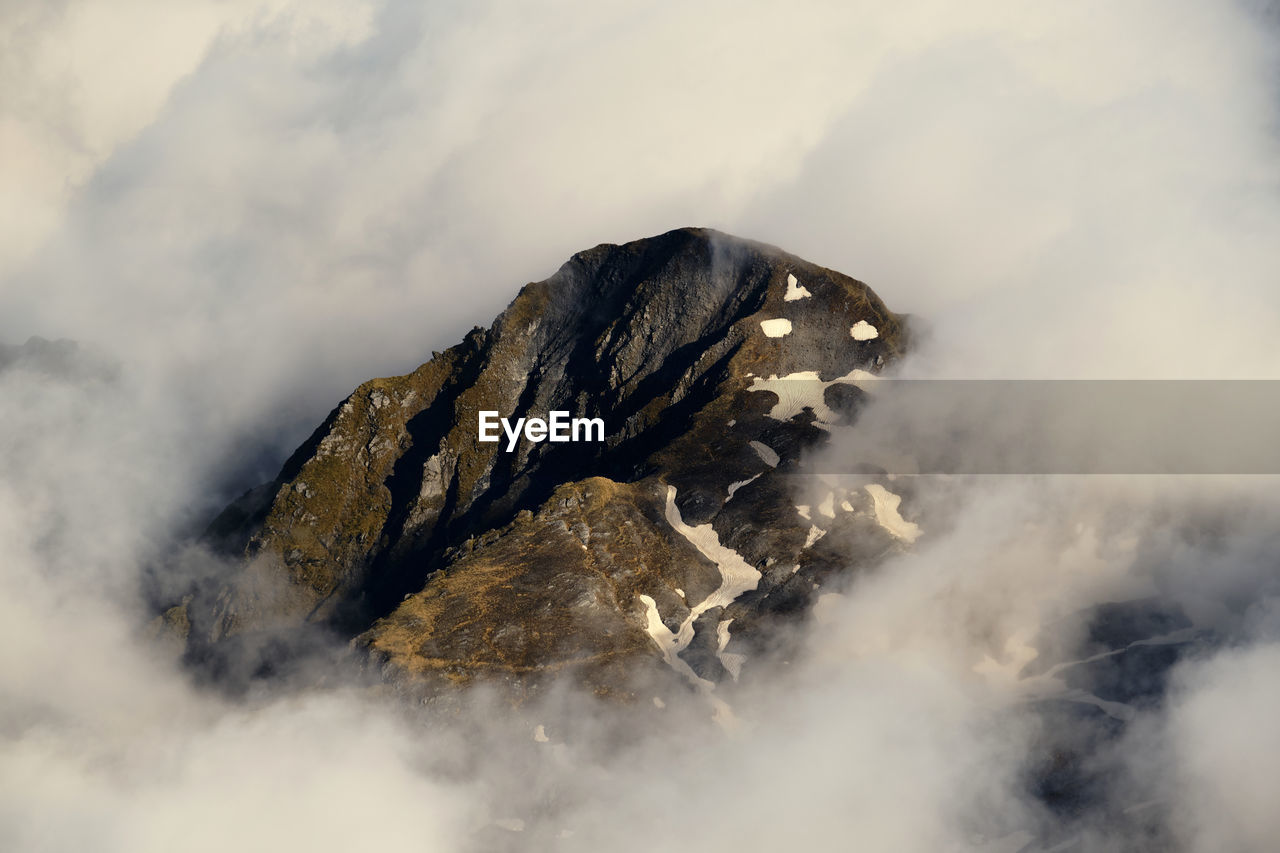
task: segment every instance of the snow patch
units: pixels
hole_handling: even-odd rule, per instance
[[[717,655],[726,670],[734,681],[738,681],[742,665],[746,659],[746,655],[726,652],[726,648],[730,639],[729,627],[734,619],[728,619],[717,623]]]
[[[1131,722],[1137,715],[1137,711],[1131,706],[1124,703],[1106,700],[1080,689],[1075,689],[1062,694],[1059,698],[1077,703],[1092,705],[1114,719],[1124,722]]]
[[[849,373],[837,378],[826,384],[848,384],[862,388],[864,383],[873,383],[881,378],[878,375],[862,369],[853,369]]]
[[[796,505],[796,510],[801,517],[806,520],[811,520],[811,509],[810,505]]]
[[[732,499],[737,490],[749,484],[760,477],[762,474],[757,474],[745,480],[735,482],[729,485],[727,491],[726,503]]]
[[[810,547],[824,536],[825,536],[827,531],[820,528],[815,525],[811,525],[808,534],[806,541],[803,547],[806,549]]]
[[[748,391],[769,391],[778,396],[778,401],[768,414],[776,420],[787,421],[807,408],[812,409],[820,427],[835,421],[838,417],[825,403],[824,395],[827,387],[837,384],[845,384],[862,387],[862,383],[877,379],[874,373],[854,368],[849,374],[829,381],[822,381],[817,371],[800,371],[783,376],[771,375],[768,379],[754,378]]]
[[[667,665],[684,677],[692,684],[701,689],[710,689],[713,685],[697,675],[687,663],[677,655],[688,645],[692,637],[692,623],[688,622],[690,636],[682,641],[679,636],[666,627],[661,618],[654,599],[641,593],[638,597],[646,609],[646,631],[658,646]],[[683,623],[680,632],[684,633],[685,627]]]
[[[834,519],[835,515],[834,509],[835,493],[833,491],[828,494],[818,506],[817,509],[820,514],[828,517]]]
[[[779,455],[771,448],[762,442],[753,440],[748,443],[766,465],[776,468],[779,463],[780,459]]]
[[[723,652],[730,638],[729,628],[733,619],[723,620],[717,624],[717,653]]]
[[[811,297],[812,295],[805,287],[799,286],[797,278],[792,274],[788,274],[787,279],[787,288],[784,297],[784,301],[796,301],[802,299]]]
[[[710,699],[715,710],[714,718],[723,725],[731,725],[734,721],[731,708],[718,698],[709,695],[715,684],[698,676],[679,655],[693,639],[695,621],[705,612],[716,607],[726,607],[744,592],[756,589],[762,575],[736,552],[722,545],[710,522],[692,527],[684,523],[675,501],[678,489],[668,485],[665,514],[668,523],[719,569],[721,579],[720,586],[692,608],[674,633],[663,623],[654,599],[647,595],[637,596],[646,608],[646,631],[658,646],[666,663]]]
[[[767,337],[774,338],[782,337],[788,334],[792,331],[792,324],[790,320],[785,318],[777,318],[759,322],[762,330]]]
[[[1122,654],[1135,647],[1182,644],[1193,640],[1199,631],[1194,627],[1182,629],[1163,635],[1137,640],[1125,646],[1106,650],[1082,659],[1062,662],[1053,665],[1043,674],[1037,678],[1047,681],[1055,681],[1061,672],[1069,668],[1091,663]]]
[[[742,593],[756,589],[762,575],[735,551],[722,545],[710,522],[692,528],[684,523],[675,502],[677,491],[674,486],[669,486],[665,511],[667,520],[675,530],[683,536],[720,569],[721,583],[719,587],[693,608],[682,627],[682,633],[687,624],[690,640],[692,636],[692,624],[700,614],[714,607],[726,607]]]
[[[875,516],[879,525],[896,537],[910,544],[916,540],[921,532],[919,526],[902,518],[899,511],[901,497],[889,491],[879,484],[869,484],[864,487],[873,500]]]
[[[540,743],[546,743],[550,741],[545,731],[544,725],[540,724],[535,727],[533,735],[533,741]]]
[[[872,340],[878,337],[878,330],[873,326],[864,320],[860,320],[850,328],[850,333],[853,338],[858,341]]]

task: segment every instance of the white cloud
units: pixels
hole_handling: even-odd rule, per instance
[[[651,828],[620,843],[751,847],[859,836],[884,848],[934,850],[1032,826],[1044,818],[1019,793],[1018,774],[1036,727],[1001,668],[1044,623],[1101,600],[1156,588],[1220,628],[1262,642],[1188,673],[1179,702],[1148,727],[1183,750],[1163,796],[1185,806],[1187,850],[1245,846],[1275,834],[1255,760],[1278,750],[1262,715],[1274,632],[1235,606],[1270,583],[1266,513],[1239,517],[1228,547],[1180,540],[1181,527],[1161,522],[1163,491],[1033,490],[1023,484],[976,495],[954,534],[927,529],[919,552],[855,587],[776,694],[742,685],[734,710],[758,727],[721,743],[672,702],[654,733],[619,763],[589,714],[539,717],[555,744],[521,743],[542,753],[446,754],[447,773],[422,755],[435,744],[378,701],[338,693],[231,707],[190,687],[139,638],[138,575],[236,487],[265,474],[360,379],[409,369],[501,310],[521,282],[546,276],[574,250],[699,223],[762,239],[870,282],[893,309],[920,313],[934,328],[919,374],[1056,376],[1276,376],[1276,251],[1274,38],[1244,6],[1190,2],[799,4],[477,3],[73,2],[0,11],[0,339],[63,335],[98,344],[120,362],[120,380],[106,385],[0,373],[0,640],[0,802],[6,849],[174,849],[174,833],[205,827],[179,846],[266,844],[349,850],[353,837],[454,848],[500,804],[520,806],[533,839],[537,809],[573,823],[583,850],[625,826]],[[949,495],[919,498],[947,516]],[[1242,505],[1272,507],[1265,487]]]

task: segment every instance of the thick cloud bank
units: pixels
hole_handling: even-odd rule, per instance
[[[448,720],[424,719],[373,693],[340,686],[232,701],[195,689],[149,634],[140,581],[235,491],[267,478],[328,409],[362,378],[408,370],[498,313],[523,281],[545,277],[573,251],[696,223],[763,240],[868,281],[893,309],[919,315],[930,329],[906,375],[939,377],[1280,378],[1276,43],[1270,5],[1186,0],[1063,3],[641,3],[183,2],[70,2],[0,8],[0,341],[71,337],[83,347],[70,361],[18,360],[0,372],[0,847],[13,850],[346,849],[386,844],[424,849],[727,849],[1035,850],[1040,849],[1266,850],[1277,835],[1277,649],[1276,482],[1267,478],[1103,478],[920,482],[906,501],[925,532],[915,547],[828,600],[795,654],[727,692],[739,724],[723,732],[695,699],[611,724],[572,693],[512,718],[479,698]],[[1203,638],[1152,695],[1113,701],[1035,665],[1087,653],[1098,604],[1155,599]],[[1056,754],[1079,753],[1100,802],[1057,801],[1043,790]],[[1079,706],[1125,725],[1084,749],[1097,726],[1061,712],[1064,684]]]

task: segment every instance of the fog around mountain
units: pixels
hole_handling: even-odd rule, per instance
[[[13,850],[417,847],[421,849],[757,849],[1036,850],[1073,840],[1084,849],[1264,850],[1280,830],[1273,804],[1278,757],[1275,480],[1261,477],[1003,479],[931,486],[917,500],[940,521],[911,551],[854,582],[801,637],[798,659],[738,687],[727,732],[696,702],[670,705],[659,721],[610,720],[570,688],[519,716],[477,694],[448,719],[422,718],[385,695],[343,682],[232,699],[195,686],[152,631],[140,579],[180,551],[233,496],[274,476],[285,457],[359,381],[408,371],[494,317],[526,281],[547,277],[574,251],[698,224],[757,239],[868,282],[894,311],[916,315],[928,330],[904,375],[957,378],[1280,378],[1275,42],[1270,6],[1230,2],[787,4],[475,3],[71,2],[0,9],[0,341],[75,339],[83,369],[6,358],[0,386],[0,845]],[[1079,645],[1089,607],[1157,595],[1219,640],[1174,668],[1167,702],[1135,708],[1122,737],[1099,753],[1109,801],[1055,813],[1028,792],[1027,763],[1055,728],[1014,675],[1029,653]]]

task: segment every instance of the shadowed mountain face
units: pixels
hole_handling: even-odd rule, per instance
[[[34,335],[21,345],[0,344],[0,371],[11,369],[23,370],[56,380],[73,381],[113,381],[118,375],[118,366],[101,354],[83,349],[77,342],[65,339],[51,341]]]
[[[404,376],[367,381],[336,407],[272,482],[248,492],[216,518],[207,536],[234,559],[235,570],[198,585],[164,619],[185,636],[188,658],[220,670],[261,671],[310,631],[337,632],[395,683],[422,687],[491,678],[526,688],[546,673],[570,671],[601,692],[625,693],[639,672],[658,672],[707,689],[762,654],[773,623],[805,612],[828,574],[873,562],[913,536],[885,485],[832,493],[823,506],[799,507],[787,480],[806,449],[819,445],[862,395],[855,382],[901,354],[905,327],[864,284],[772,248],[703,229],[683,229],[624,245],[603,245],[575,255],[552,278],[525,286],[489,329],[474,329],[462,342]],[[561,412],[604,421],[606,440],[570,442],[478,441],[482,410],[512,420]]]

